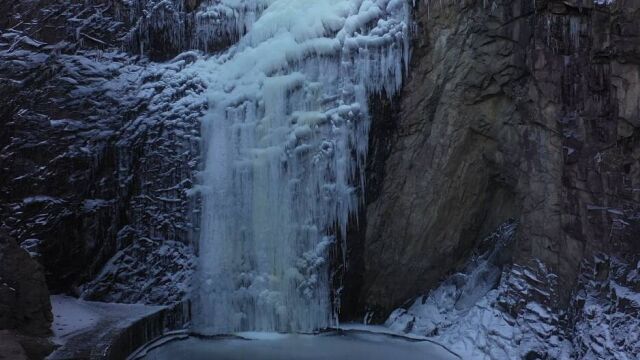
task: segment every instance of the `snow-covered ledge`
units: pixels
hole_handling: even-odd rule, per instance
[[[123,304],[105,303],[85,301],[66,296],[55,295],[51,297],[54,319],[52,327],[54,334],[53,341],[61,346],[47,358],[51,360],[70,359],[125,359],[138,348],[145,344],[163,336],[169,332],[184,328],[190,319],[190,305],[188,301],[168,306],[152,306],[136,304]]]

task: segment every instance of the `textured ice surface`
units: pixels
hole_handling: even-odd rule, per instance
[[[381,334],[352,332],[338,334],[334,333],[318,335],[280,335],[272,337],[262,336],[260,340],[252,340],[233,338],[210,340],[204,340],[193,338],[181,341],[172,342],[150,351],[143,359],[152,360],[178,359],[205,360],[223,359],[230,360],[249,360],[253,359],[268,360],[282,360],[359,359],[378,360],[399,359],[406,360],[421,359],[435,360],[458,359],[457,357],[440,346],[426,341],[418,341]]]
[[[197,63],[194,68],[208,85],[209,111],[204,120],[203,140],[207,149],[204,170],[202,174],[203,214],[199,246],[200,260],[196,281],[194,326],[198,332],[213,334],[241,331],[308,331],[329,326],[332,321],[326,256],[339,231],[345,239],[348,217],[357,208],[358,192],[363,180],[362,167],[367,149],[369,124],[368,95],[382,91],[390,96],[399,89],[408,57],[409,5],[403,0],[274,0],[257,2],[221,1],[219,6],[229,6],[226,29],[236,28],[241,36],[236,44],[223,54]]]

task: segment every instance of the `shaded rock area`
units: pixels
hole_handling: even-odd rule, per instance
[[[24,350],[20,344],[17,338],[11,331],[7,330],[0,330],[0,359],[7,360],[26,360],[27,356]]]
[[[445,1],[420,3],[415,14],[417,23],[411,68],[395,116],[377,116],[373,123],[371,162],[385,161],[383,167],[378,163],[369,163],[370,186],[376,186],[367,199],[366,230],[362,247],[362,284],[357,308],[372,312],[379,322],[393,309],[421,293],[425,293],[466,262],[479,240],[510,217],[519,222],[514,248],[514,263],[535,268],[538,260],[560,278],[554,301],[558,307],[566,307],[577,284],[581,262],[600,252],[625,257],[639,252],[637,238],[640,215],[640,141],[639,121],[640,17],[638,1],[616,1],[605,6],[588,1]]]
[[[54,348],[46,338],[51,334],[50,326],[52,321],[51,304],[42,266],[32,259],[27,252],[18,246],[14,239],[0,232],[0,345],[0,358],[13,359],[24,358],[41,359]]]

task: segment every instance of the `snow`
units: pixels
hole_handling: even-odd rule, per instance
[[[505,223],[483,242],[489,245],[489,250],[474,257],[461,272],[451,276],[427,295],[420,297],[406,309],[397,309],[390,315],[385,324],[391,331],[416,335],[441,343],[465,359],[482,359],[503,360],[527,357],[530,352],[545,354],[555,359],[566,359],[568,344],[559,339],[558,317],[548,305],[532,301],[536,294],[541,293],[553,285],[553,276],[539,263],[539,269],[531,269],[517,266],[507,267],[501,263],[502,253],[507,252],[515,233],[516,223]],[[545,298],[552,298],[547,292]]]
[[[54,336],[54,342],[57,344],[63,344],[66,338],[79,333],[83,330],[96,325],[100,319],[101,315],[91,304],[68,296],[54,295],[51,299],[53,318],[52,329]]]
[[[195,284],[195,327],[198,332],[212,334],[246,331],[309,331],[330,326],[333,320],[329,294],[328,263],[329,249],[339,231],[345,240],[348,217],[357,209],[359,188],[364,181],[363,166],[367,150],[369,125],[368,96],[381,92],[391,97],[400,87],[409,56],[409,6],[405,1],[374,0],[272,0],[268,1],[222,1],[208,8],[223,33],[235,32],[238,42],[220,55],[198,61],[189,69],[206,82],[209,110],[203,121],[203,140],[207,150],[202,178],[203,213],[199,244],[200,262]]]
[[[353,359],[386,360],[394,358],[406,360],[418,359],[443,360],[460,358],[436,344],[385,334],[359,331],[348,331],[344,332],[331,332],[314,335],[290,334],[277,334],[273,336],[265,336],[253,339],[230,337],[207,340],[208,339],[189,338],[185,340],[170,342],[148,352],[142,359],[156,360],[187,358],[195,360],[216,358],[233,359],[284,359],[308,360],[331,359]]]
[[[418,298],[407,308],[395,309],[385,323],[390,332],[408,334],[432,340],[442,344],[466,359],[504,360],[526,358],[577,359],[593,360],[600,359],[638,359],[640,339],[640,279],[635,261],[629,262],[601,255],[583,263],[578,285],[568,309],[564,311],[558,310],[557,276],[538,260],[526,266],[517,264],[500,264],[497,260],[507,251],[515,229],[513,224],[505,224],[484,242],[492,245],[488,251],[472,259],[462,272],[452,275],[428,294]]]
[[[194,265],[194,256],[192,248],[182,243],[173,241],[162,241],[146,238],[142,238],[132,244],[117,252],[107,263],[93,280],[82,287],[81,298],[92,299],[99,295],[102,300],[115,302],[134,303],[169,304],[181,301],[190,292],[189,288]]]
[[[30,239],[26,239],[20,243],[20,247],[27,251],[32,258],[36,258],[41,255],[40,254],[40,250],[39,250],[42,243],[43,242],[39,239],[35,238],[28,238]]]
[[[25,205],[43,202],[54,202],[54,203],[63,201],[64,200],[58,198],[44,195],[36,195],[38,196],[33,196],[24,198],[22,201]]]
[[[137,305],[94,302],[86,301],[63,295],[52,295],[51,299],[53,318],[52,328],[53,334],[52,340],[59,345],[63,345],[67,343],[76,336],[87,333],[92,330],[99,330],[106,331],[115,324],[121,327],[127,326],[132,323],[141,318],[163,309],[162,306]],[[105,325],[110,322],[110,326]]]
[[[617,359],[626,360],[637,359],[640,352],[640,297],[640,278],[634,262],[627,262],[620,259],[600,255],[582,265],[584,270],[580,277],[580,287],[573,301],[574,315],[573,335],[572,340],[576,358],[588,360],[605,359]]]

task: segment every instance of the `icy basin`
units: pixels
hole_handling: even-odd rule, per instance
[[[353,330],[325,333],[317,335],[285,334],[241,334],[237,337],[212,338],[206,339],[191,337],[166,343],[149,351],[142,359],[151,360],[174,360],[178,359],[199,360],[215,360],[219,359],[232,360],[294,360],[347,359],[386,360],[390,359],[405,360],[446,360],[459,358],[439,344],[392,335]]]

